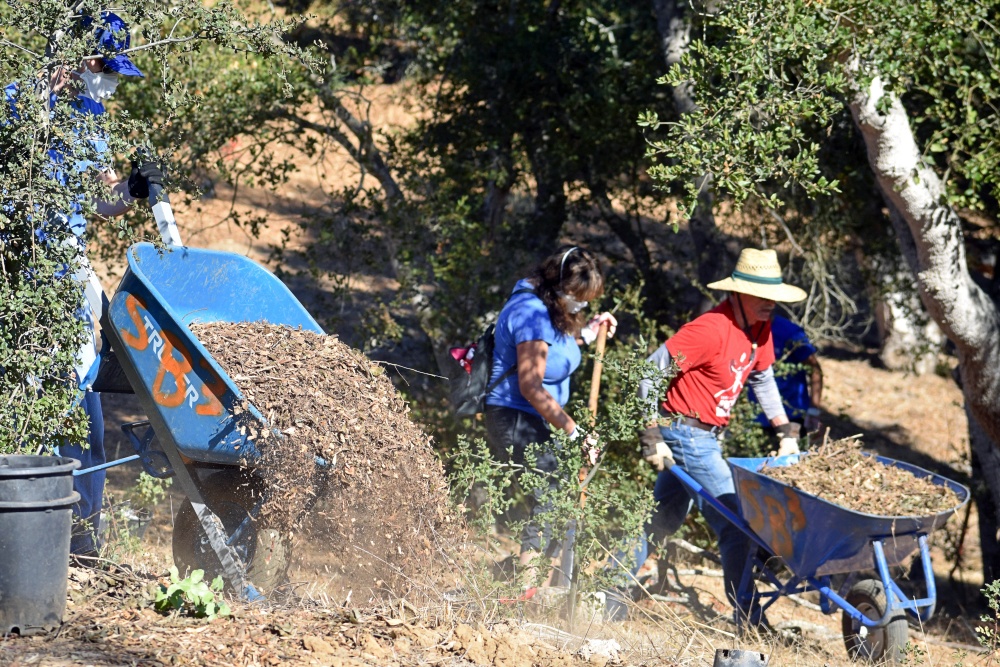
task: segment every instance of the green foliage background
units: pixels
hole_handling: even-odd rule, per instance
[[[148,146],[149,133],[157,123],[168,126],[177,110],[194,105],[195,99],[184,82],[171,76],[171,60],[177,52],[195,58],[207,42],[223,52],[295,57],[297,50],[277,39],[292,26],[281,22],[265,25],[250,20],[225,1],[210,8],[190,0],[167,5],[132,0],[113,6],[133,24],[133,47],[147,56],[139,60],[151,76],[161,75],[161,96],[155,106],[136,104],[137,112],[145,107],[147,119],[113,107],[111,113],[96,117],[77,113],[71,105],[72,95],[60,96],[50,105],[49,79],[60,67],[75,72],[84,56],[94,55],[93,34],[80,28],[80,15],[96,15],[109,8],[97,2],[80,2],[70,6],[58,0],[9,0],[0,9],[4,58],[0,59],[0,79],[10,86],[7,101],[0,108],[0,262],[0,452],[37,452],[66,443],[86,443],[86,426],[73,373],[75,355],[83,339],[83,324],[78,314],[83,305],[81,286],[72,278],[79,254],[64,216],[76,206],[90,219],[96,219],[95,200],[110,200],[109,188],[96,178],[97,166],[119,164],[139,146]],[[103,237],[120,243],[134,237],[130,226],[104,224]],[[101,155],[93,142],[77,138],[98,136],[107,139],[108,152]],[[177,144],[158,143],[158,152],[168,161]],[[51,150],[62,162],[63,168],[54,168]],[[125,80],[122,89],[143,84]]]

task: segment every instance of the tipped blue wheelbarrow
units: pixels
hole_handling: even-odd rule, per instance
[[[284,581],[288,565],[287,545],[279,530],[261,528],[255,518],[267,495],[251,471],[258,454],[249,425],[268,424],[187,327],[194,323],[263,321],[324,333],[314,319],[275,276],[247,258],[231,253],[180,247],[164,250],[143,242],[127,250],[128,268],[101,323],[128,381],[145,410],[149,420],[122,426],[137,454],[106,464],[110,466],[139,458],[148,474],[161,478],[175,476],[187,497],[174,519],[173,556],[179,570],[204,569],[208,578],[220,573],[232,588],[250,601]]]
[[[764,465],[783,466],[798,464],[800,454],[776,458],[728,458],[734,479],[740,514],[735,514],[676,465],[670,470],[691,490],[742,530],[759,549],[751,549],[737,594],[741,607],[748,609],[753,598],[757,578],[769,582],[775,589],[758,593],[764,610],[782,596],[818,590],[822,612],[829,614],[841,609],[844,641],[851,658],[877,661],[887,659],[891,665],[899,661],[908,636],[907,614],[923,623],[930,619],[936,605],[936,590],[927,537],[969,500],[969,490],[962,485],[910,464],[874,455],[875,460],[904,469],[953,490],[960,500],[959,505],[944,512],[913,517],[878,516],[852,511],[759,473]],[[889,569],[900,565],[919,548],[926,591],[924,598],[910,599],[893,578]],[[847,574],[837,589],[832,588],[831,577]]]

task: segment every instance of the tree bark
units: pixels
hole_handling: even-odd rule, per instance
[[[673,288],[667,278],[666,273],[655,266],[638,223],[633,217],[616,211],[603,184],[595,179],[589,179],[587,185],[591,192],[591,199],[595,204],[602,220],[606,222],[617,237],[627,248],[638,271],[644,279],[647,289],[646,303],[650,310],[658,312],[666,309],[670,304]]]
[[[886,367],[893,370],[905,370],[921,375],[934,372],[938,353],[944,341],[944,335],[935,322],[924,317],[924,310],[917,295],[910,291],[895,290],[877,298],[874,304],[874,313],[881,346],[879,357]],[[900,250],[906,264],[912,269],[920,260],[914,236],[903,215],[895,204],[883,195]],[[900,275],[907,270],[875,266],[876,277],[898,284],[909,280],[909,275]]]
[[[960,221],[954,210],[946,203],[943,185],[936,173],[922,161],[905,109],[897,96],[889,94],[886,113],[879,112],[875,105],[886,93],[880,79],[876,77],[867,90],[857,92],[850,105],[851,112],[865,140],[869,162],[884,198],[896,215],[892,216],[901,240],[903,253],[916,280],[921,300],[930,315],[957,348],[967,406],[994,444],[1000,442],[1000,313],[988,295],[975,284],[968,270]],[[987,479],[991,489],[1000,489],[1000,473]],[[908,247],[907,238],[912,238],[913,244]]]
[[[984,582],[989,582],[1000,578],[1000,544],[998,540],[997,509],[1000,505],[1000,494],[996,485],[986,484],[987,480],[1000,478],[1000,448],[990,438],[969,410],[967,401],[966,415],[968,420],[972,465],[972,478],[971,491],[977,510]]]
[[[552,158],[548,153],[548,148],[542,140],[542,145],[532,150],[530,161],[532,172],[536,182],[535,204],[532,217],[534,233],[534,247],[545,252],[551,251],[568,216],[567,204],[568,200],[565,190],[565,177],[552,163]]]
[[[661,40],[661,46],[668,69],[679,62],[690,44],[691,23],[690,18],[691,7],[689,0],[653,0],[653,6],[657,21],[657,27]],[[675,107],[679,114],[691,113],[697,109],[692,96],[692,83],[671,89]]]
[[[384,195],[384,205],[390,214],[397,213],[405,203],[405,197],[381,150],[376,146],[373,128],[367,119],[358,117],[345,107],[338,93],[327,83],[320,83],[317,79],[317,92],[321,106],[332,113],[340,121],[340,125],[333,122],[316,123],[299,114],[298,109],[284,108],[278,115],[287,118],[304,130],[311,130],[331,139],[345,149],[362,171],[362,177],[369,173],[378,181]],[[402,272],[399,260],[399,242],[390,224],[383,237],[387,252],[387,259],[394,277],[399,278]]]
[[[516,173],[511,155],[512,151],[509,145],[505,145],[502,151],[498,150],[491,151],[494,169],[499,172],[499,176],[492,179],[487,183],[483,206],[483,219],[489,231],[490,238],[495,239],[504,220],[513,185],[516,181]]]
[[[716,278],[719,270],[717,259],[720,250],[713,210],[714,200],[711,186],[712,174],[705,174],[696,179],[695,185],[699,191],[698,203],[688,222],[688,231],[693,245],[697,277],[702,287]],[[690,14],[692,10],[689,0],[652,0],[665,61],[668,69],[679,62],[690,44],[691,23]],[[681,86],[673,87],[671,92],[677,114],[685,114],[698,111],[692,93],[692,82]],[[701,297],[702,306],[706,306],[707,298]]]

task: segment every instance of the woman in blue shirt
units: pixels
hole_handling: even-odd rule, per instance
[[[520,280],[499,315],[494,333],[495,345],[490,386],[496,385],[486,397],[485,423],[491,452],[497,460],[523,465],[525,451],[530,443],[550,443],[553,430],[563,430],[571,441],[577,437],[577,424],[564,408],[569,398],[569,378],[581,363],[580,345],[594,341],[601,323],[608,322],[610,337],[618,323],[610,313],[603,313],[587,321],[584,311],[589,302],[603,295],[604,279],[598,259],[592,252],[574,246],[547,257],[528,278]],[[544,526],[539,534],[538,517],[549,508],[538,501],[545,491],[536,488],[531,510],[532,520],[523,530],[520,562],[526,566],[543,547],[547,557],[554,557],[561,543],[552,539],[550,526]],[[557,469],[557,460],[552,450],[545,448],[534,466],[543,472],[552,473]],[[553,477],[550,488],[557,484]]]

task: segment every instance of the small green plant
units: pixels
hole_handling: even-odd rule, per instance
[[[153,508],[166,497],[166,488],[172,485],[172,478],[160,479],[152,476],[145,472],[141,472],[135,484],[126,491],[126,497],[135,508]]]
[[[921,665],[925,664],[927,657],[927,651],[925,647],[908,640],[905,645],[901,650],[900,665]]]
[[[121,562],[127,558],[138,555],[142,550],[142,536],[152,517],[152,509],[166,497],[166,488],[172,484],[172,479],[158,479],[142,471],[135,484],[125,491],[124,498],[120,503],[106,497],[105,502],[106,512],[102,514],[102,539],[101,556],[115,562]]]
[[[193,570],[188,577],[181,579],[176,566],[172,566],[170,570],[171,585],[161,586],[154,599],[154,609],[162,613],[183,612],[197,618],[206,618],[210,620],[231,615],[231,610],[221,596],[224,584],[220,575],[209,585],[204,580],[204,570]]]
[[[987,584],[982,590],[993,616],[986,614],[981,615],[980,620],[984,624],[976,627],[977,638],[981,646],[986,649],[989,655],[994,655],[1000,647],[1000,579]]]
[[[470,439],[464,436],[459,436],[453,452],[450,486],[453,500],[464,509],[472,526],[480,535],[487,536],[492,532],[497,518],[505,514],[516,501],[508,490],[513,486],[516,466],[499,462],[493,459],[486,443],[482,438]]]

